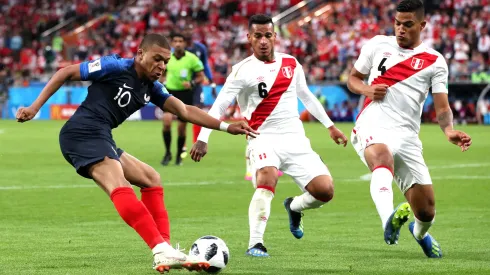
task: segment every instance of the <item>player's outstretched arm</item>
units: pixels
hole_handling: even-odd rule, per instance
[[[188,122],[212,129],[217,130],[225,131],[231,134],[236,135],[240,134],[245,135],[250,135],[254,136],[258,133],[254,130],[244,122],[239,122],[231,124],[221,121],[209,115],[209,114],[194,106],[184,104],[183,102],[178,99],[174,97],[169,97],[165,102],[163,108],[167,111],[172,113],[176,115],[180,118]]]
[[[303,69],[299,65],[298,70],[298,79],[297,92],[298,96],[308,111],[319,121],[327,128],[329,129],[331,138],[333,139],[335,143],[344,145],[344,148],[347,144],[347,139],[345,135],[337,128],[331,120],[320,102],[308,88],[306,80]]]
[[[388,85],[384,84],[378,84],[371,86],[364,84],[364,80],[367,76],[361,73],[354,68],[352,68],[351,72],[348,78],[347,85],[348,89],[352,92],[360,95],[364,95],[374,101],[381,100],[383,99],[387,92]]]
[[[28,107],[19,109],[16,115],[17,122],[25,122],[31,120],[36,115],[39,110],[54,93],[67,81],[72,80],[74,81],[81,80],[80,69],[80,64],[74,64],[76,65],[71,65],[57,71],[49,81],[44,88],[36,100]]]
[[[453,116],[448,100],[448,95],[445,93],[433,93],[434,105],[438,122],[442,130],[445,134],[448,140],[452,143],[460,147],[463,152],[469,149],[469,147],[472,143],[471,137],[467,134],[461,131],[454,130],[453,125]]]

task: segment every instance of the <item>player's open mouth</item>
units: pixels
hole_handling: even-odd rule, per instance
[[[161,73],[155,73],[155,77],[156,75],[158,78],[163,74]]]

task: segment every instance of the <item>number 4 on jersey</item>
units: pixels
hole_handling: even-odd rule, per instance
[[[268,91],[266,90],[267,86],[264,82],[260,82],[258,85],[258,89],[259,95],[261,98],[266,98],[268,94]]]
[[[378,67],[378,71],[381,71],[381,75],[384,75],[386,71],[386,66],[385,68],[384,64],[387,59],[388,58],[383,58],[380,63]]]

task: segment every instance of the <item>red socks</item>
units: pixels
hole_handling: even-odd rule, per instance
[[[201,126],[194,124],[193,125],[193,143],[196,143],[197,139],[201,129]]]
[[[164,242],[164,240],[158,229],[152,216],[143,203],[139,201],[133,189],[129,187],[121,187],[114,189],[110,196],[117,211],[124,221],[136,231],[152,250],[157,244]]]
[[[152,216],[154,220],[161,235],[166,242],[170,243],[170,228],[168,214],[164,204],[164,193],[162,187],[152,187],[150,188],[145,188],[141,189],[141,200],[148,210]]]

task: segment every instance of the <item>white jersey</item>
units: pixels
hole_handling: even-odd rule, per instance
[[[418,134],[420,127],[420,119],[424,103],[427,97],[430,88],[432,87],[432,93],[448,93],[447,87],[448,81],[448,68],[444,57],[438,52],[422,43],[414,49],[404,49],[399,46],[395,36],[388,36],[378,35],[371,39],[367,44],[362,47],[361,54],[353,67],[362,74],[369,75],[368,85],[383,84],[388,84],[387,93],[383,100],[374,102],[367,97],[361,111],[357,118],[356,127],[370,127],[381,128],[399,131],[410,131]]]
[[[251,127],[256,130],[262,135],[267,134],[285,134],[289,133],[304,134],[304,129],[298,113],[298,97],[312,114],[328,128],[334,124],[328,117],[323,107],[307,86],[306,79],[302,67],[294,57],[283,53],[276,53],[274,62],[262,62],[253,55],[233,66],[232,70],[209,113],[213,117],[218,118],[222,116],[229,105],[236,99],[239,105],[241,113],[246,119]],[[203,128],[198,139],[207,143],[211,130]]]

